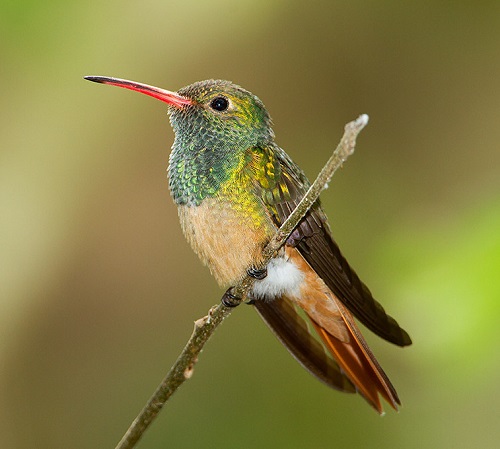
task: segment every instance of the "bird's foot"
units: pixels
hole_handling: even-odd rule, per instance
[[[267,268],[259,269],[253,267],[249,269],[248,268],[247,273],[248,275],[256,279],[257,280],[262,280],[267,277]]]
[[[224,294],[221,301],[224,306],[231,308],[233,308],[237,306],[241,303],[241,298],[239,298],[230,292],[232,291],[232,287],[230,287]]]

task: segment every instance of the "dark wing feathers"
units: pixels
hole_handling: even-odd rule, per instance
[[[363,324],[375,333],[388,341],[400,346],[411,345],[410,337],[373,297],[370,291],[361,281],[342,255],[331,234],[326,217],[318,201],[304,217],[287,241],[288,245],[296,247],[309,264],[325,282],[332,291]],[[278,226],[289,216],[309,187],[309,182],[303,173],[279,147],[273,147],[274,152],[279,162],[281,170],[280,186],[278,190],[281,195],[273,195],[274,203],[269,205],[277,212],[273,218]]]
[[[350,267],[331,237],[327,239],[318,233],[312,237],[301,240],[297,246],[302,255],[333,292],[360,321],[371,330],[384,339],[400,346],[405,346],[411,344],[411,340],[409,336],[372,296],[369,290]],[[336,262],[329,264],[325,262],[332,259]]]

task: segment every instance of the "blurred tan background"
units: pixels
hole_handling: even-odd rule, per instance
[[[329,390],[306,373],[279,344],[249,306],[239,307],[204,350],[193,377],[173,398],[138,446],[144,448],[495,448],[498,443],[500,273],[500,2],[421,2],[185,1],[89,2],[3,1],[0,9],[0,447],[7,449],[112,448],[168,369],[192,331],[192,323],[220,298],[221,292],[183,239],[167,186],[166,169],[172,136],[164,104],[131,92],[83,81],[84,74],[125,77],[174,90],[200,79],[223,78],[239,83],[262,98],[274,118],[277,141],[313,179],[340,138],[345,123],[363,113],[370,114],[370,124],[360,137],[357,150],[322,196],[337,240],[348,259],[385,307],[412,334],[414,345],[403,350],[368,335],[377,356],[398,389],[403,402],[402,412],[379,417],[360,398]]]

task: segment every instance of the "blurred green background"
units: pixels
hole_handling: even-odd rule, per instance
[[[447,448],[498,447],[500,269],[500,1],[347,2],[259,1],[175,1],[45,2],[4,0],[0,5],[0,447],[6,449],[113,448],[168,369],[192,331],[193,324],[222,294],[184,240],[168,190],[165,170],[173,137],[163,104],[135,93],[83,81],[83,75],[107,75],[127,78],[174,90],[200,79],[227,78],[258,94],[273,115],[278,142],[313,179],[342,135],[344,124],[362,113],[370,114],[370,123],[359,138],[358,148],[322,196],[337,240],[348,259],[385,307],[412,334],[414,345],[403,350],[367,335],[375,353],[398,389],[403,402],[402,411],[379,418],[360,397],[331,391],[307,374],[280,345],[250,307],[242,306],[226,321],[203,352],[193,377],[172,399],[140,443],[140,448]]]

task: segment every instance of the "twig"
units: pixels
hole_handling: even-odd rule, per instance
[[[196,321],[193,333],[185,347],[168,373],[140,413],[133,422],[115,449],[132,449],[155,418],[173,393],[178,389],[183,382],[191,377],[199,354],[207,341],[222,322],[234,310],[220,303],[211,308],[208,315]],[[354,151],[357,136],[368,122],[368,116],[364,113],[358,119],[347,124],[341,141],[320,173],[303,198],[264,249],[262,266],[257,268],[264,268],[279,248],[283,245],[290,234],[318,198],[322,190],[326,188],[333,174]],[[245,299],[255,280],[252,276],[247,276],[231,290],[237,298]]]

